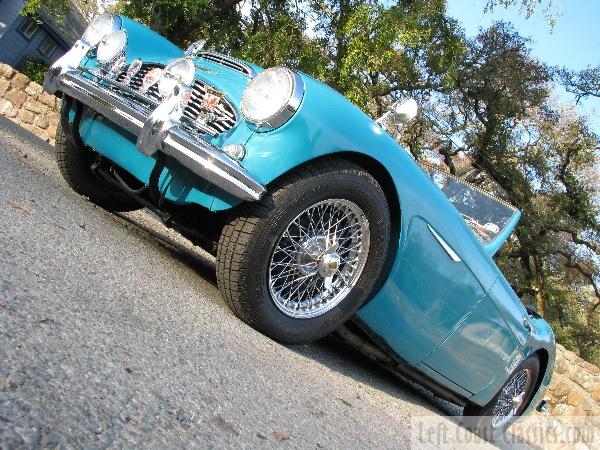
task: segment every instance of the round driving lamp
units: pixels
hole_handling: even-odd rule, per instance
[[[110,33],[122,29],[122,20],[120,16],[113,14],[104,14],[99,16],[91,22],[83,34],[82,39],[92,47],[98,45],[103,38]]]
[[[117,59],[124,51],[127,44],[127,33],[123,30],[118,30],[110,33],[103,37],[99,43],[97,48],[96,55],[97,60],[100,65],[106,65],[111,63]]]
[[[292,117],[299,107],[304,94],[304,84],[301,77],[286,67],[274,67],[259,73],[247,86],[242,96],[241,105],[242,114],[246,120],[261,129],[273,129],[282,125]]]
[[[191,86],[193,83],[195,75],[195,67],[191,60],[183,57],[172,62],[166,66],[158,83],[158,91],[164,98],[175,93],[176,87],[180,85]]]

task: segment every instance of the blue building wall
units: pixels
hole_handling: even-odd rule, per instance
[[[0,0],[0,39],[7,30],[13,23],[15,19],[19,16],[19,13],[23,7],[23,0]]]
[[[51,31],[47,25],[41,24],[37,29],[32,37],[28,39],[18,30],[22,23],[27,19],[19,14],[24,4],[22,0],[0,0],[0,61],[21,70],[25,62],[30,59],[41,60],[49,64],[51,64],[68,50],[68,46],[61,38]],[[48,36],[52,36],[53,40],[57,43],[57,47],[49,58],[39,51],[40,47],[44,41]]]

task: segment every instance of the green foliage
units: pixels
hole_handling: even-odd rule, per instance
[[[240,26],[241,16],[236,7],[243,0],[154,0],[150,1],[140,0],[119,0],[115,9],[144,23],[179,46],[184,47],[199,39],[207,39],[209,45],[214,45],[218,48],[237,49],[241,44]]]
[[[518,6],[521,12],[528,18],[537,13],[540,8],[542,8],[542,13],[545,17],[549,25],[552,27],[556,24],[557,17],[559,16],[559,12],[554,8],[555,2],[554,0],[488,0],[486,6],[486,10],[490,11],[497,7],[502,7],[507,8],[511,6]]]
[[[337,34],[342,38],[344,45],[342,57],[335,60],[329,77],[333,85],[359,106],[375,115],[380,115],[388,97],[397,93],[429,89],[442,89],[452,84],[456,65],[465,50],[460,31],[456,23],[444,15],[444,2],[416,1],[388,8],[375,4],[366,3],[349,12],[347,21]]]
[[[27,0],[21,13],[23,15],[34,15],[43,7],[47,9],[51,14],[59,17],[63,16],[68,13],[68,3],[64,0]]]
[[[31,80],[41,85],[43,82],[46,73],[49,68],[48,64],[43,61],[34,59],[25,61],[25,62],[21,71]]]
[[[99,7],[110,0],[97,0],[93,1],[87,0],[26,0],[21,14],[35,16],[40,9],[44,9],[48,14],[56,17],[60,20],[69,13],[69,9],[73,5],[89,20],[99,13]]]

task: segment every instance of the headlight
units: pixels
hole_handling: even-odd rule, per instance
[[[102,39],[108,34],[114,31],[122,29],[122,21],[120,16],[112,14],[103,14],[92,21],[87,28],[82,37],[83,40],[93,47],[99,44]]]
[[[181,84],[188,86],[191,86],[194,80],[195,72],[194,64],[189,59],[181,58],[172,62],[166,66],[158,83],[158,89],[160,94],[164,97],[171,95],[175,92],[176,87]]]
[[[298,109],[304,93],[304,84],[300,76],[285,67],[274,67],[266,70],[257,75],[248,85],[243,94],[241,102],[241,110],[245,119],[258,127],[277,128],[289,120]]]
[[[103,37],[98,45],[96,55],[98,63],[104,65],[111,63],[124,52],[127,42],[127,36],[126,32],[122,30],[114,31]]]

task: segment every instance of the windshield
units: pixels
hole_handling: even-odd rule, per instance
[[[451,175],[443,172],[433,166],[421,163],[422,167],[428,174],[462,216],[474,233],[484,245],[490,244],[498,238],[505,240],[508,236],[505,231],[511,232],[507,228],[515,225],[515,219],[519,214],[518,210],[507,203],[499,199],[469,183]]]

